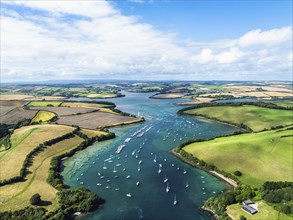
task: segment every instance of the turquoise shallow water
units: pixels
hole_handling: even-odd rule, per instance
[[[114,139],[95,144],[64,162],[65,167],[63,172],[65,183],[73,187],[81,185],[90,189],[106,200],[105,204],[97,211],[82,217],[82,219],[184,219],[212,219],[209,214],[199,209],[205,200],[215,194],[221,193],[228,188],[226,184],[211,175],[184,163],[168,152],[182,142],[194,138],[209,138],[234,132],[237,128],[206,120],[200,120],[193,117],[175,115],[180,108],[174,105],[175,102],[184,100],[173,100],[149,99],[150,94],[140,93],[125,93],[127,97],[108,100],[115,103],[120,110],[145,117],[147,121],[143,124],[111,129],[118,136]],[[140,137],[136,136],[130,136],[140,129],[149,130]],[[118,146],[124,144],[126,145],[119,155],[115,153]],[[176,195],[177,205],[172,205]],[[168,193],[166,192],[167,182],[170,189]],[[131,137],[129,143],[124,141]],[[141,184],[136,186],[137,181]],[[131,193],[131,197],[126,196]],[[165,178],[169,180],[164,182]]]

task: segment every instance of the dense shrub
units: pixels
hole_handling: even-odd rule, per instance
[[[37,193],[33,195],[30,199],[30,204],[33,205],[38,205],[41,201],[41,197],[39,193]]]
[[[242,176],[242,173],[241,172],[237,170],[237,171],[234,172],[234,175],[237,176]]]

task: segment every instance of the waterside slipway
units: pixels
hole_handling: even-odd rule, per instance
[[[168,151],[186,140],[197,138],[210,138],[221,135],[233,133],[238,128],[219,123],[188,116],[180,116],[175,113],[182,107],[175,106],[174,102],[186,101],[182,99],[150,99],[151,93],[131,93],[125,92],[126,97],[106,100],[115,103],[120,110],[146,118],[146,123],[110,129],[118,135],[115,139],[97,143],[69,159],[64,162],[65,167],[63,173],[65,183],[73,187],[82,186],[88,188],[107,201],[98,211],[80,217],[84,219],[151,219],[185,219],[211,219],[211,215],[199,209],[205,200],[214,195],[222,192],[228,188],[227,184],[207,173],[184,163]]]

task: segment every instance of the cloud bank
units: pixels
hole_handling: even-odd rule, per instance
[[[292,27],[282,27],[270,30],[252,30],[236,39],[221,39],[211,42],[197,42],[178,38],[175,33],[168,33],[160,31],[149,24],[140,22],[139,17],[123,15],[115,5],[106,1],[1,1],[1,82],[22,81],[32,81],[58,79],[131,79],[168,80],[172,79],[187,80],[291,80],[292,66]]]

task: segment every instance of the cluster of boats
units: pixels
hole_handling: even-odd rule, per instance
[[[165,172],[163,172],[163,166],[165,167],[166,158],[162,158],[160,155],[159,159],[156,154],[150,153],[154,157],[150,160],[154,163],[158,165],[158,174],[165,173],[163,181],[165,188],[165,193],[170,193],[172,184],[171,184]],[[115,165],[114,163],[113,173],[116,173],[111,177],[114,179],[120,179],[121,175],[115,174],[121,171],[126,171],[125,167],[118,169],[122,164],[118,162],[120,159],[120,155],[114,155],[116,156],[111,155],[108,159],[104,160],[104,166],[101,168],[106,171],[108,168],[105,162],[110,163],[114,162],[114,158],[118,157]],[[141,168],[143,161],[139,155],[147,139],[146,137],[140,146],[136,149],[132,151],[131,155],[137,159],[138,159],[137,170],[139,172],[141,172]],[[153,127],[151,126],[144,126],[132,134],[131,137],[126,138],[124,141],[126,143],[130,142],[132,138],[137,137],[141,137]],[[104,181],[101,181],[96,184],[98,187],[102,187],[104,183],[106,189],[111,189],[111,184],[108,183],[112,182],[99,172],[98,173],[99,179]],[[178,129],[167,129],[168,133],[166,137],[172,136],[171,135],[174,131],[174,137],[178,136]],[[169,164],[178,171],[183,170],[181,171],[183,175],[188,174],[184,167],[183,169],[174,165],[174,162]],[[122,150],[126,147],[126,144],[120,144],[115,152],[116,154],[120,154]],[[140,187],[142,182],[136,181],[133,183],[136,187]],[[174,206],[178,204],[178,202],[175,193],[173,203]],[[129,192],[124,194],[125,196],[130,198],[134,196]],[[128,175],[123,175],[125,179],[135,179]],[[118,191],[121,189],[118,187],[113,187],[113,190]],[[189,184],[187,181],[184,188],[189,188]],[[83,181],[79,183],[83,186]],[[161,132],[158,128],[157,133]],[[125,158],[128,156],[125,154]],[[204,184],[204,179],[203,182]]]

